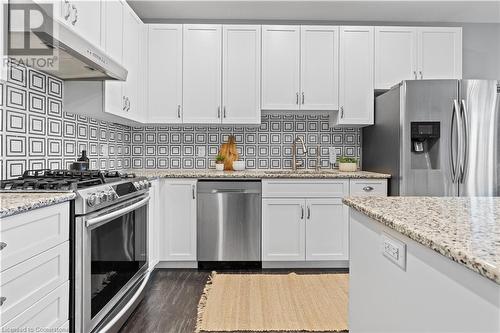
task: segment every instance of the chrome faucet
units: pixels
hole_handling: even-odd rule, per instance
[[[298,166],[302,166],[302,161],[297,161],[297,144],[298,142],[301,143],[304,154],[307,154],[307,149],[305,145],[305,143],[302,137],[297,136],[293,142],[292,145],[292,170],[296,171]]]

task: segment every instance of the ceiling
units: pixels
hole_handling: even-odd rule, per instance
[[[275,20],[294,21],[324,21],[347,22],[410,22],[477,23],[500,23],[500,0],[480,1],[432,1],[428,0],[412,1],[390,1],[366,0],[362,1],[314,0],[291,1],[271,0],[259,0],[255,1],[231,0],[214,1],[208,0],[128,0],[128,2],[144,22],[187,21],[191,20],[196,21],[210,20],[227,21],[240,21],[244,20],[257,21]]]

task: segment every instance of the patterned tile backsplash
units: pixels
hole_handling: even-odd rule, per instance
[[[315,155],[316,147],[320,145],[320,163],[323,168],[331,168],[328,157],[328,147],[333,146],[337,154],[359,157],[360,153],[360,129],[346,128],[329,128],[328,114],[293,114],[263,113],[261,126],[157,126],[133,127],[131,137],[131,156],[133,168],[167,168],[171,169],[214,168],[214,158],[217,154],[220,145],[226,141],[229,134],[235,135],[240,158],[245,160],[247,169],[282,169],[291,168],[292,148],[292,143],[297,135],[303,138],[309,151],[306,157],[300,149],[298,158],[304,159],[307,167],[314,168],[316,160]]]
[[[63,93],[64,85],[63,81],[35,70],[21,66],[10,64],[7,76],[7,81],[0,81],[0,149],[1,179],[17,178],[25,169],[55,168],[66,168],[77,159],[82,150],[87,150],[92,168],[117,169],[130,168],[130,127],[96,120],[82,116],[63,112]],[[109,148],[109,157],[105,158],[102,154],[101,146],[107,144]]]
[[[17,177],[26,169],[52,168],[67,168],[79,155],[82,150],[87,150],[92,168],[111,169],[143,168],[152,169],[213,168],[215,156],[220,146],[231,133],[235,135],[241,159],[245,160],[248,169],[280,169],[291,168],[292,144],[295,137],[301,136],[308,146],[309,154],[305,155],[299,150],[299,158],[303,159],[306,166],[311,168],[315,166],[315,149],[319,144],[321,168],[332,168],[328,160],[328,147],[334,147],[337,154],[360,157],[360,130],[353,128],[330,128],[327,113],[263,113],[261,126],[189,126],[167,125],[132,127],[101,121],[79,115],[65,113],[63,109],[64,81],[32,69],[12,64],[8,73],[7,81],[0,81],[0,166],[2,179]],[[103,153],[108,145],[108,157]]]

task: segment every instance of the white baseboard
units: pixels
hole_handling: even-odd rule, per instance
[[[349,268],[349,260],[343,261],[262,261],[262,268]]]
[[[156,269],[161,268],[196,268],[199,266],[198,265],[197,261],[160,261],[155,267]]]

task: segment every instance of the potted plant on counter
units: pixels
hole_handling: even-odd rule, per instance
[[[215,158],[215,166],[217,171],[223,171],[224,169],[224,157],[222,155],[218,154]]]
[[[355,172],[357,169],[357,159],[352,157],[340,156],[338,159],[339,171],[346,172]]]

